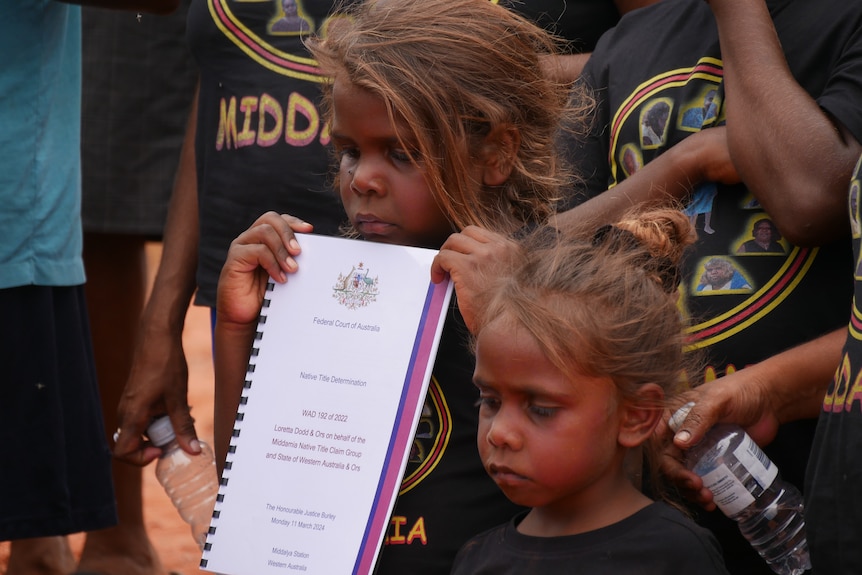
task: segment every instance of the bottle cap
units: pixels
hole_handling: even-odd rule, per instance
[[[151,423],[147,429],[147,435],[154,445],[162,447],[176,438],[169,416],[165,415],[158,418]]]
[[[671,417],[668,422],[668,424],[672,431],[677,432],[695,404],[694,402],[688,402],[679,408]]]

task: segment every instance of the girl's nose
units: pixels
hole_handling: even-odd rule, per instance
[[[350,188],[352,192],[358,195],[383,194],[385,189],[382,183],[382,179],[379,168],[373,160],[363,158],[347,171],[350,178]]]
[[[506,448],[514,450],[520,450],[523,444],[523,440],[516,423],[515,419],[511,413],[501,409],[495,415],[490,423],[486,436],[488,443],[497,448]]]

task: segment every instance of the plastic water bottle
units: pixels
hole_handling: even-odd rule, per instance
[[[704,484],[713,494],[715,503],[724,514],[737,522],[741,532],[776,574],[783,575],[799,575],[811,568],[803,516],[803,499],[798,489],[781,478],[777,467],[740,426],[722,423],[711,428],[702,441],[686,451],[686,466],[703,479]],[[676,433],[695,403],[688,403],[675,412],[669,422],[669,427]]]
[[[198,455],[190,455],[180,447],[168,416],[163,416],[152,422],[147,430],[147,435],[154,444],[163,450],[156,463],[155,473],[158,480],[163,487],[184,521],[190,524],[193,536],[199,547],[203,550],[218,490],[218,479],[213,450],[205,443],[200,441],[201,451]]]

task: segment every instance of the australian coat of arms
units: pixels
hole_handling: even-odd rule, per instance
[[[352,267],[351,271],[345,274],[340,274],[336,283],[333,287],[333,296],[342,305],[350,309],[354,309],[366,306],[370,303],[375,302],[378,291],[379,277],[370,277],[368,269],[361,262]]]

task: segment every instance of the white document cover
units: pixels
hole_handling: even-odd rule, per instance
[[[297,236],[303,251],[297,260],[300,269],[283,284],[272,284],[263,309],[211,526],[201,561],[202,569],[227,575],[287,574],[301,571],[310,575],[371,574],[383,541],[424,400],[452,290],[451,283],[431,284],[429,267],[437,251],[305,234]]]

